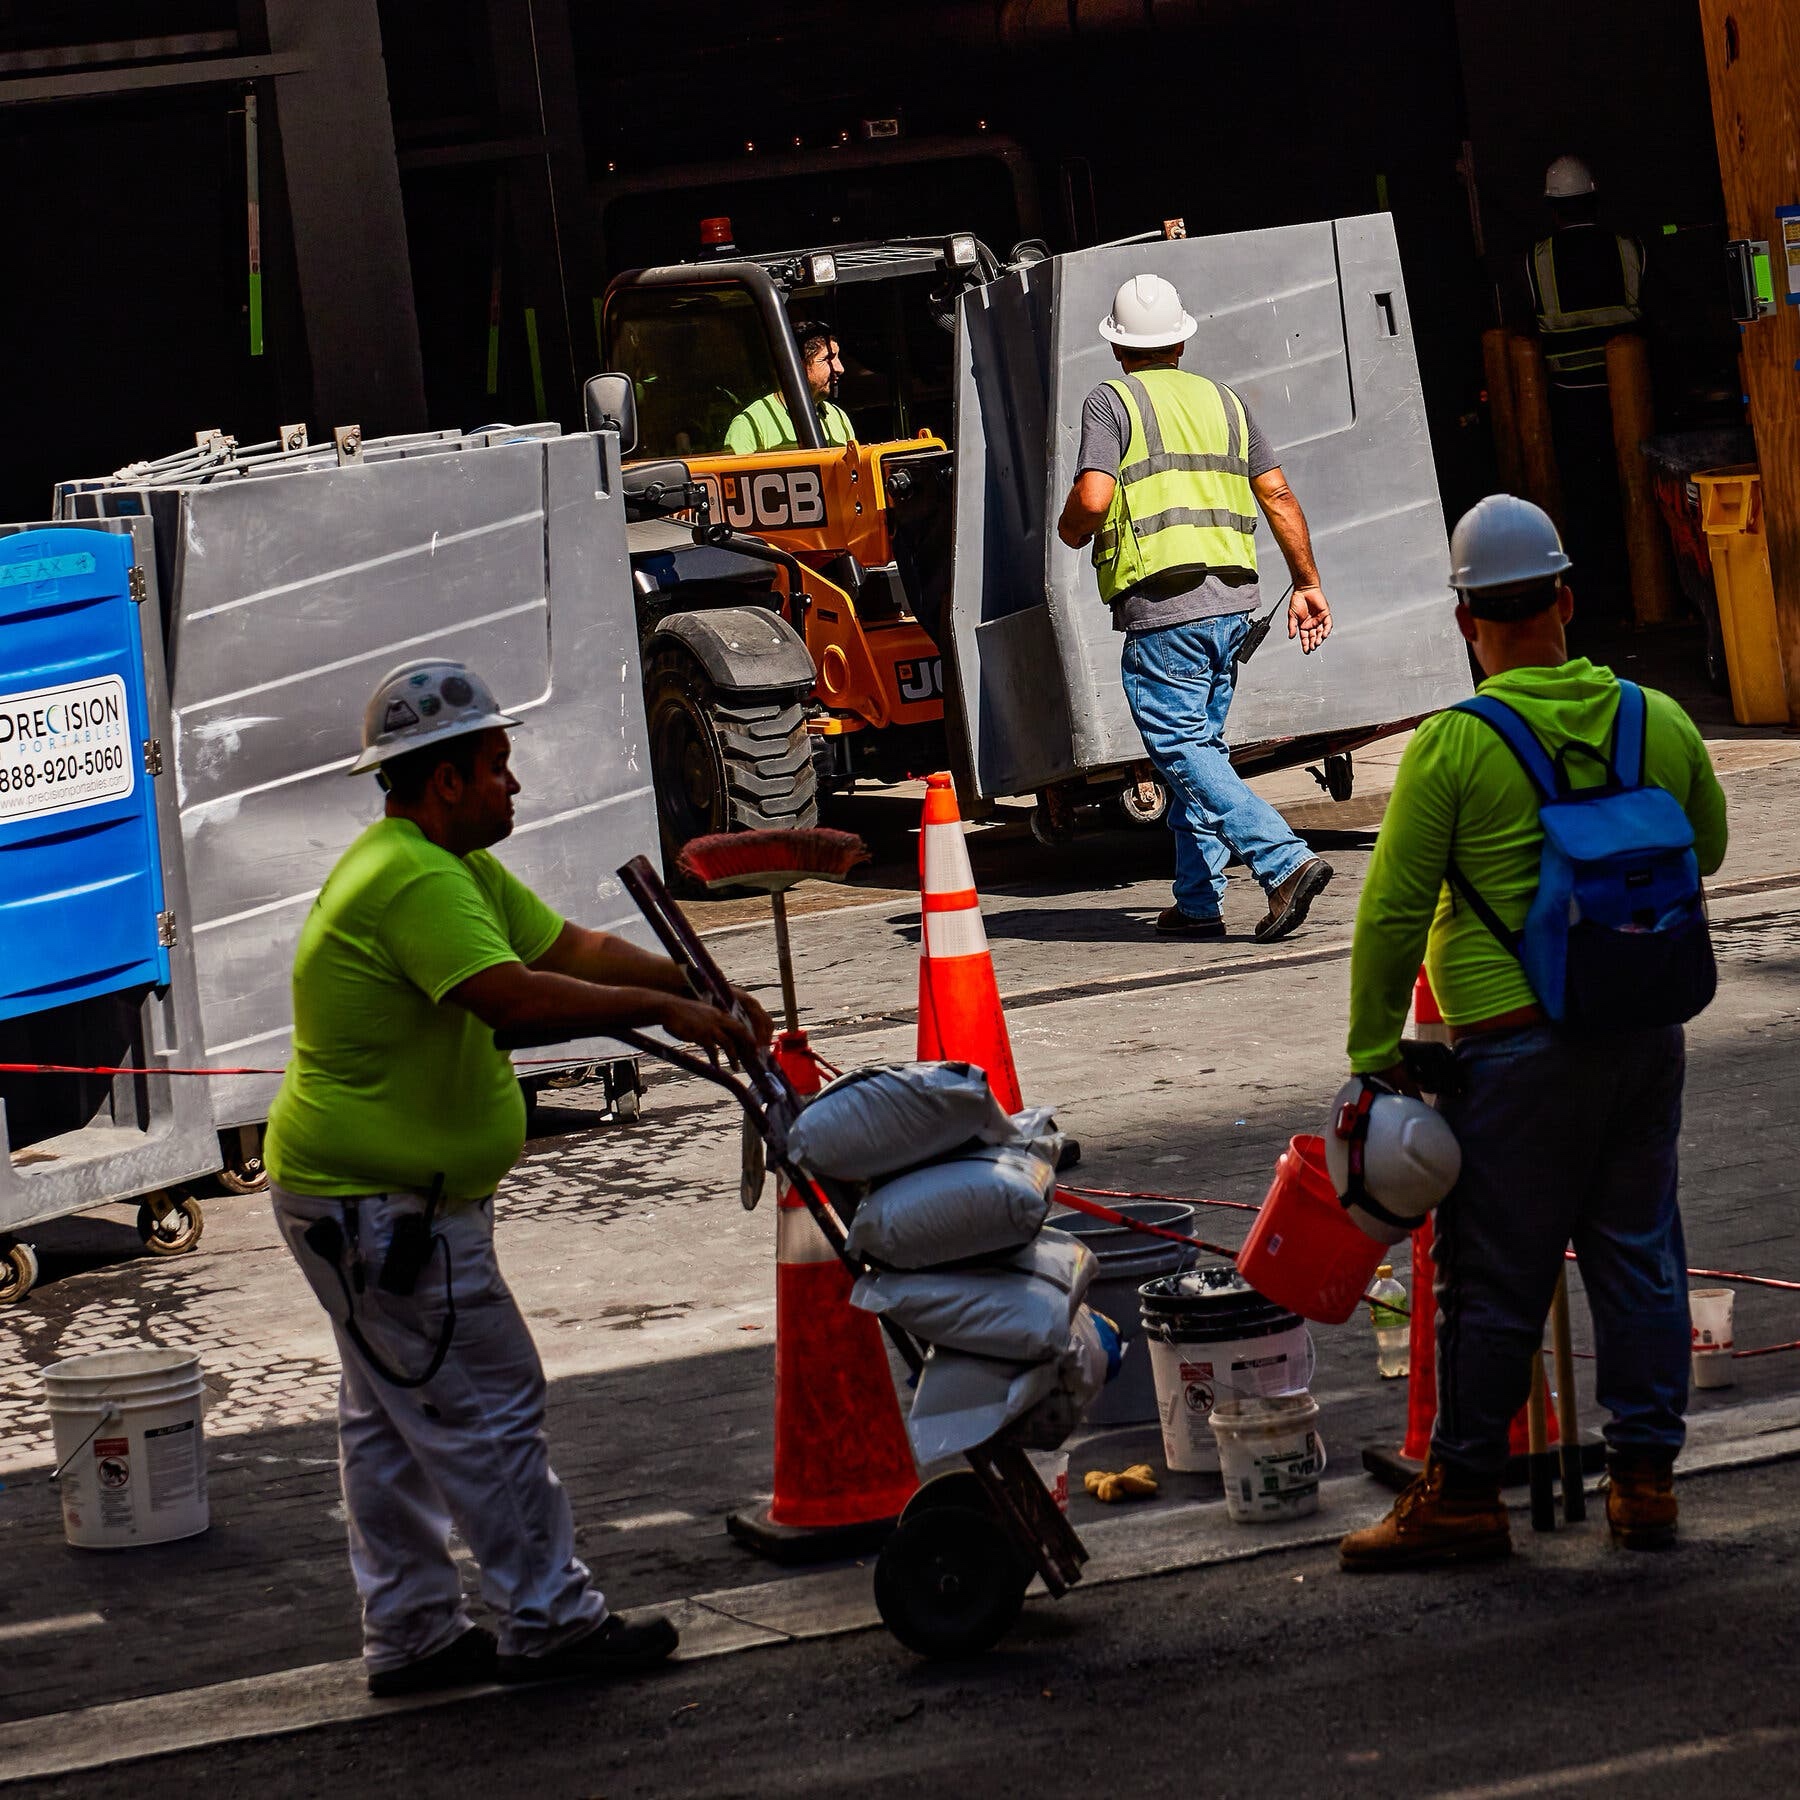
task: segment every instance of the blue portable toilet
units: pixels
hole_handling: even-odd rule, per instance
[[[130,536],[76,528],[46,528],[0,537],[0,944],[0,1021],[38,1013],[123,989],[169,985],[171,925],[165,907],[153,777],[161,763],[146,693],[140,602],[146,588]]]

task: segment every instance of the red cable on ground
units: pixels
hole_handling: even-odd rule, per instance
[[[1261,1210],[1258,1204],[1232,1201],[1213,1198],[1177,1199],[1172,1196],[1147,1191],[1117,1190],[1084,1186],[1058,1190],[1105,1199],[1144,1200],[1254,1212]]]

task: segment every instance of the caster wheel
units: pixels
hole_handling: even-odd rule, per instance
[[[929,1505],[916,1511],[917,1497],[879,1555],[874,1576],[875,1601],[885,1625],[899,1642],[921,1656],[938,1659],[972,1656],[990,1648],[1016,1620],[1022,1608],[1027,1583],[1017,1551],[1004,1529],[989,1512],[955,1504]]]
[[[269,1174],[260,1157],[252,1157],[242,1164],[221,1169],[216,1177],[221,1187],[233,1195],[249,1195],[266,1191],[269,1185]]]
[[[0,1307],[22,1302],[34,1286],[39,1274],[39,1264],[34,1250],[29,1244],[14,1242],[0,1256]]]
[[[188,1254],[198,1245],[204,1229],[204,1215],[200,1204],[191,1197],[161,1193],[147,1197],[138,1209],[137,1227],[140,1238],[150,1254],[168,1256]]]
[[[1065,847],[1072,842],[1075,834],[1071,823],[1055,821],[1041,802],[1033,808],[1030,817],[1030,828],[1035,839],[1046,848],[1057,849]]]
[[[1332,800],[1341,803],[1351,799],[1354,787],[1354,771],[1351,753],[1338,754],[1325,758],[1325,786]]]
[[[1166,817],[1168,809],[1168,792],[1160,781],[1144,780],[1127,785],[1117,794],[1117,803],[1126,822],[1135,826],[1153,827],[1161,824]]]
[[[636,1124],[642,1118],[641,1096],[636,1090],[626,1090],[615,1097],[612,1104],[612,1110],[615,1118],[620,1124]]]

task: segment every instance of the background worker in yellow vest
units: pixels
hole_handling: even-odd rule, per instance
[[[848,415],[833,397],[843,370],[839,344],[829,325],[819,322],[803,322],[795,326],[795,337],[825,444],[843,446],[855,442],[855,432]],[[726,432],[726,449],[739,456],[798,447],[798,440],[785,401],[778,391],[759,397],[731,420]]]
[[[1592,172],[1580,158],[1566,154],[1555,159],[1546,170],[1544,196],[1552,215],[1552,233],[1536,242],[1525,267],[1530,299],[1550,381],[1552,418],[1572,553],[1584,571],[1591,610],[1621,616],[1629,612],[1628,578],[1606,368],[1606,343],[1614,334],[1641,326],[1644,252],[1638,239],[1619,234],[1600,224],[1598,191]]]
[[[1295,931],[1334,873],[1232,769],[1224,735],[1240,652],[1260,601],[1254,533],[1256,505],[1265,513],[1293,578],[1287,631],[1308,655],[1330,635],[1331,619],[1301,508],[1244,403],[1228,386],[1178,367],[1183,346],[1198,328],[1171,282],[1147,273],[1124,283],[1099,330],[1122,367],[1122,376],[1099,384],[1084,401],[1078,470],[1057,528],[1072,549],[1092,544],[1099,591],[1125,640],[1121,669],[1132,715],[1169,793],[1168,820],[1177,840],[1174,903],[1155,920],[1161,935],[1222,938],[1226,869],[1235,854],[1265,890],[1269,908],[1253,934],[1264,943]]]

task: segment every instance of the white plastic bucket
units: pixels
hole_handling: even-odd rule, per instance
[[[76,1356],[45,1368],[43,1377],[53,1428],[66,1537],[76,1547],[111,1548],[161,1543],[196,1535],[209,1527],[199,1358],[193,1352],[148,1346]]]
[[[1209,1426],[1216,1439],[1229,1517],[1238,1522],[1259,1522],[1304,1516],[1317,1510],[1319,1482],[1328,1460],[1316,1426],[1320,1408],[1308,1393],[1263,1398],[1219,1400],[1209,1415]]]
[[[1069,1475],[1070,1457],[1067,1451],[1034,1451],[1027,1451],[1032,1466],[1062,1512],[1067,1513],[1069,1502]]]
[[[1698,1388],[1717,1388],[1731,1385],[1734,1379],[1732,1358],[1734,1290],[1723,1287],[1690,1289],[1692,1384]]]
[[[1314,1378],[1316,1355],[1310,1333],[1303,1322],[1298,1320],[1275,1335],[1211,1343],[1174,1342],[1146,1333],[1158,1403],[1166,1466],[1176,1472],[1208,1471],[1221,1467],[1217,1443],[1207,1424],[1216,1404],[1229,1399],[1250,1399],[1302,1393]]]

